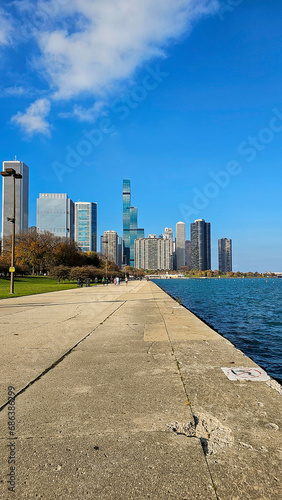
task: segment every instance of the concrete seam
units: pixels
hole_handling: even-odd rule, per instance
[[[150,351],[155,342],[152,342],[149,347],[147,351],[147,353],[148,355]]]
[[[34,379],[30,382],[18,392],[15,394],[14,399],[15,399],[24,392],[35,383],[64,360],[68,355],[72,353],[74,349],[90,336],[93,333],[102,325],[118,310],[125,304],[125,301],[121,304],[113,311],[100,323],[92,330],[66,352],[57,360],[48,367],[40,374]],[[0,407],[0,412],[5,409],[5,407],[9,405],[9,400]]]
[[[192,415],[194,419],[194,414],[193,410],[192,405],[189,398],[184,380],[181,371],[180,364],[177,358],[175,353],[173,344],[168,331],[165,319],[158,303],[155,299],[153,291],[152,292],[153,298],[159,310],[161,316],[163,320],[165,328],[171,347],[172,352],[176,362],[177,368],[180,378],[184,391],[187,401],[191,409]],[[215,483],[213,479],[211,471],[208,463],[207,458],[204,452],[202,444],[200,439],[199,439],[208,471],[213,487],[216,498],[216,500],[220,500],[217,494],[217,491]],[[162,292],[166,293],[163,289]]]

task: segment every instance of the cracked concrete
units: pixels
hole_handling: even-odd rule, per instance
[[[193,420],[188,423],[183,423],[175,422],[171,424],[167,424],[170,430],[178,434],[186,435],[188,437],[194,437],[199,438],[205,455],[212,455],[218,452],[222,448],[226,446],[231,446],[234,444],[234,440],[231,429],[222,424],[218,419],[210,415],[208,415],[202,412],[193,414]]]
[[[282,422],[281,396],[275,384],[228,381],[220,366],[238,365],[257,366],[238,350],[152,283],[131,281],[128,285],[88,288],[5,300],[0,303],[0,317],[5,324],[1,337],[1,405],[6,404],[8,385],[14,385],[17,392],[24,390],[16,399],[16,498],[64,499],[68,498],[135,499],[208,499],[233,500],[241,498],[253,500],[281,498]],[[11,498],[7,489],[8,455],[7,407],[0,412],[0,498]],[[171,422],[184,432],[172,432],[168,426]]]

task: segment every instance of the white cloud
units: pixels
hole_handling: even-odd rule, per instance
[[[36,0],[14,0],[13,5],[19,9],[20,17],[28,20],[30,36],[34,37],[38,45],[33,54],[29,54],[29,63],[33,61],[33,69],[46,79],[49,85],[48,99],[38,99],[23,113],[19,113],[11,119],[31,135],[37,132],[46,135],[50,134],[50,127],[46,119],[50,111],[50,102],[62,100],[73,103],[73,99],[83,99],[91,96],[97,103],[89,108],[76,103],[70,113],[61,113],[60,117],[74,117],[81,121],[94,121],[103,111],[102,103],[106,103],[110,96],[120,91],[120,87],[126,85],[127,81],[134,78],[135,71],[152,58],[165,57],[168,45],[190,31],[194,22],[201,16],[214,13],[219,5],[219,0]]]
[[[95,95],[103,95],[112,90],[117,83],[131,77],[136,69],[145,61],[153,57],[164,55],[165,48],[169,41],[175,39],[190,29],[193,22],[202,15],[214,12],[218,4],[217,0],[81,0],[60,0],[44,2],[41,0],[40,5],[49,6],[51,12],[51,5],[61,4],[55,17],[60,19],[61,25],[64,19],[63,29],[56,24],[52,28],[38,34],[38,42],[42,53],[41,62],[51,86],[54,90],[54,97],[58,99],[70,99],[84,93]]]
[[[6,87],[0,94],[1,95],[13,97],[21,97],[27,93],[28,91],[25,90],[24,87],[20,86],[14,86],[12,87]]]
[[[13,26],[13,24],[9,16],[4,11],[1,7],[0,9],[0,46],[8,45],[10,42],[10,38]]]
[[[50,126],[46,119],[50,112],[51,104],[49,100],[45,98],[37,100],[33,103],[26,109],[24,113],[19,112],[14,116],[12,117],[11,121],[19,126],[30,136],[34,135],[35,133],[39,133],[48,136],[50,135]]]
[[[95,122],[96,119],[103,114],[103,110],[105,106],[105,102],[101,101],[96,101],[93,106],[91,106],[87,108],[80,105],[74,105],[73,110],[70,112],[61,113],[58,115],[62,118],[71,118],[75,117],[76,118],[81,122],[87,122],[91,123]]]

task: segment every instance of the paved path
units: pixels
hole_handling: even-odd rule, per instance
[[[4,300],[0,302],[1,341],[0,418],[0,498],[85,499],[204,499],[238,500],[281,499],[282,423],[282,397],[273,383],[229,381],[221,370],[221,366],[258,366],[153,284],[145,282],[131,282],[127,285],[86,288]],[[9,386],[16,387],[16,439],[9,435],[7,398]],[[7,460],[14,457],[14,441],[16,457],[16,493],[8,492],[7,477],[14,478]]]

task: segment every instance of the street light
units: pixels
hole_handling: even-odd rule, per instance
[[[12,238],[11,261],[11,266],[10,270],[11,274],[10,291],[10,294],[14,294],[14,275],[15,269],[14,264],[15,264],[14,260],[15,248],[15,179],[21,179],[22,175],[18,173],[12,168],[6,168],[5,170],[1,172],[2,177],[13,177],[13,213],[12,217],[7,217],[7,221],[12,222]]]

